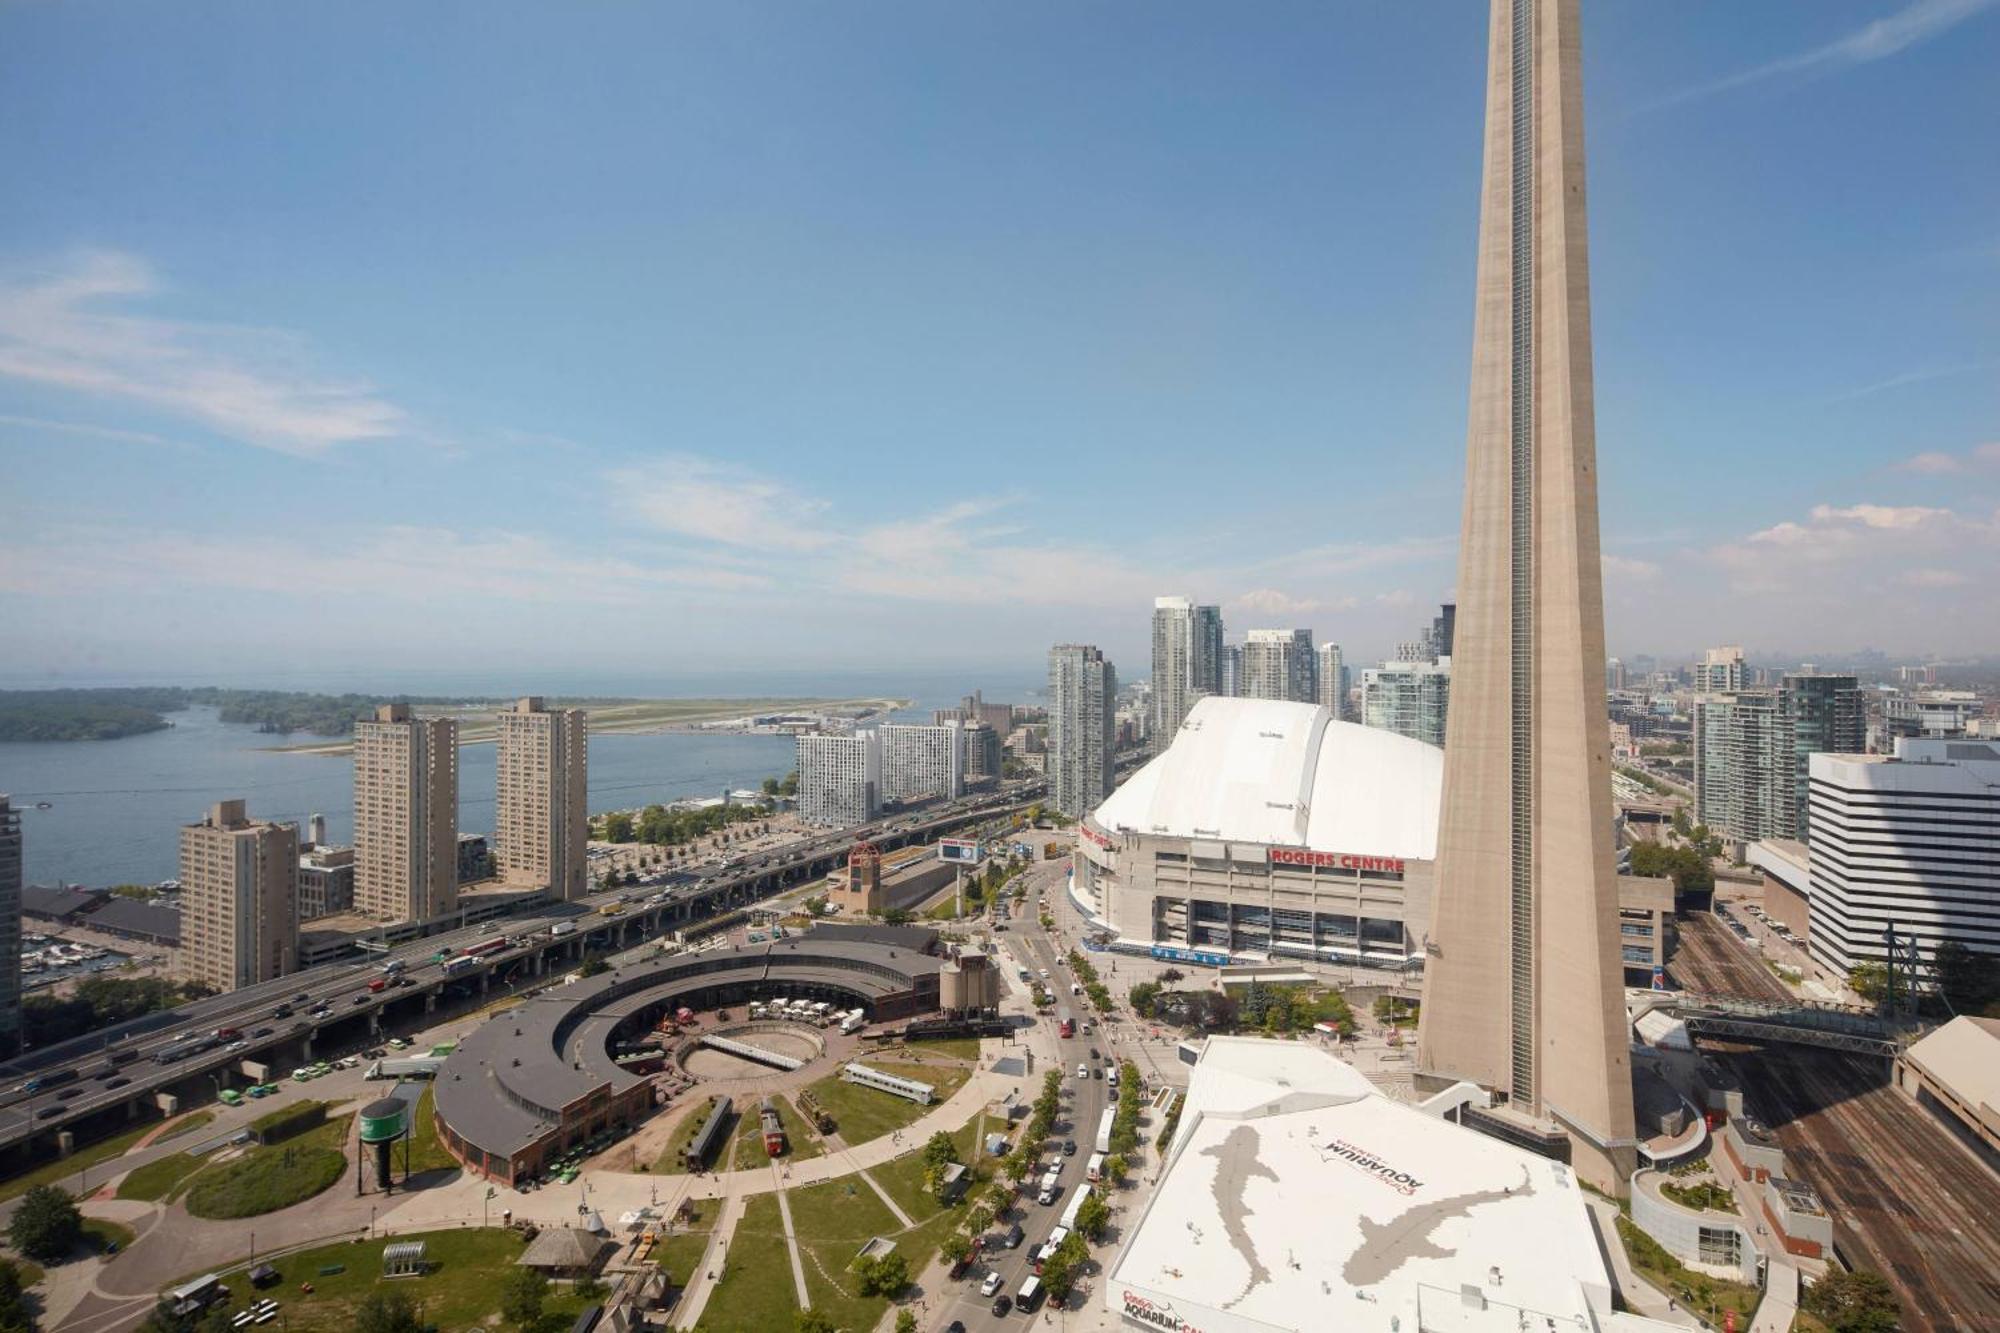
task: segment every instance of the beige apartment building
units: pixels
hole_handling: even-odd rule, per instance
[[[527,697],[499,715],[499,747],[497,767],[496,864],[501,875],[510,880],[539,882],[558,900],[575,901],[588,893],[587,718],[581,709],[547,709],[541,697]]]
[[[298,831],[294,825],[249,819],[242,798],[217,803],[203,820],[181,829],[179,871],[182,886],[181,943],[175,962],[179,976],[225,992],[276,978],[295,969],[297,926]]]
[[[374,719],[356,723],[353,755],[354,797],[354,910],[381,922],[433,921],[455,910],[457,899],[458,750],[456,722],[447,718],[416,718],[407,703],[380,705]]]

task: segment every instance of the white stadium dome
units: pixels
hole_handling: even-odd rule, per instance
[[[1331,850],[1428,861],[1435,858],[1443,767],[1442,749],[1392,732],[1337,720],[1328,707],[1282,701],[1208,696],[1196,703],[1167,750],[1147,763],[1093,812],[1092,822],[1102,830]]]

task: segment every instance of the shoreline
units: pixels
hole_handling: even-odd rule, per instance
[[[868,698],[756,700],[620,700],[595,709],[584,703],[590,735],[648,735],[677,733],[711,735],[784,735],[793,733],[713,728],[701,724],[733,720],[750,712],[836,712],[853,714],[856,721],[864,721],[914,705],[909,698],[876,697]],[[329,739],[308,742],[248,747],[263,753],[332,756],[352,754],[352,738]],[[490,711],[461,719],[460,746],[495,743],[499,729]],[[729,705],[672,717],[657,715],[659,705],[712,703]],[[420,716],[455,715],[449,709],[442,712],[420,712]],[[620,717],[620,712],[640,714]]]

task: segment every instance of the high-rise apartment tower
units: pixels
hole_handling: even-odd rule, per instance
[[[1067,644],[1054,646],[1049,652],[1049,737],[1046,769],[1052,803],[1065,815],[1080,819],[1108,798],[1114,786],[1116,674],[1113,665],[1094,646]]]
[[[1155,752],[1166,750],[1194,702],[1202,696],[1222,693],[1223,629],[1219,606],[1197,606],[1185,597],[1163,597],[1156,599],[1152,626],[1151,737]]]
[[[1492,0],[1467,468],[1434,906],[1419,1038],[1419,1068],[1429,1079],[1471,1079],[1504,1095],[1504,1114],[1567,1136],[1575,1170],[1598,1189],[1622,1193],[1635,1159],[1634,1118],[1618,931],[1594,440],[1578,0]]]
[[[544,885],[555,900],[574,901],[588,894],[587,717],[581,709],[547,709],[541,697],[527,697],[498,714],[499,736],[496,782],[496,860],[501,875]]]
[[[180,830],[181,936],[176,968],[182,977],[225,992],[284,976],[295,969],[297,940],[298,830],[294,824],[251,820],[242,798],[217,803],[203,820]]]
[[[417,718],[406,703],[379,705],[374,718],[356,723],[353,754],[354,798],[354,905],[360,913],[385,922],[436,920],[454,911],[457,901],[458,746],[456,721],[446,718]]]

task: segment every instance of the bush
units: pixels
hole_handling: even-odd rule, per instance
[[[252,1121],[249,1127],[262,1144],[269,1145],[281,1142],[318,1127],[325,1122],[327,1103],[323,1101],[307,1100],[268,1113]]]
[[[1866,1270],[1847,1273],[1832,1272],[1810,1285],[1801,1303],[1806,1312],[1821,1320],[1837,1333],[1889,1333],[1898,1327],[1900,1306],[1891,1288],[1881,1276]]]
[[[44,1264],[55,1263],[67,1258],[82,1237],[82,1216],[68,1192],[54,1185],[37,1185],[26,1192],[9,1224],[8,1233],[10,1242],[17,1251],[29,1259]]]
[[[34,1310],[27,1302],[19,1268],[12,1260],[0,1259],[0,1329],[8,1333],[31,1333],[35,1326]]]
[[[884,1296],[893,1298],[908,1286],[909,1280],[907,1260],[899,1252],[876,1258],[864,1258],[855,1265],[861,1294],[865,1296]]]

